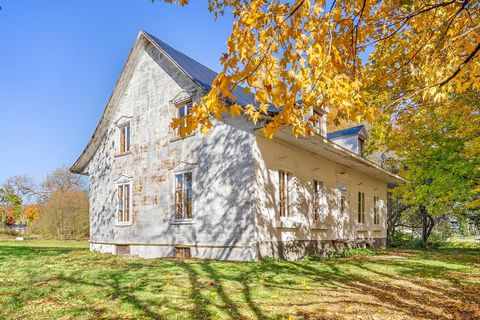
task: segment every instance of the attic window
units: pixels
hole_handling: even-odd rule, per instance
[[[130,146],[131,134],[130,123],[127,123],[119,128],[120,132],[119,143],[120,141],[120,153],[124,153],[130,151]]]

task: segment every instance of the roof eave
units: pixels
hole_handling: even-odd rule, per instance
[[[380,166],[372,161],[358,155],[328,139],[322,136],[318,135],[305,137],[301,138],[297,138],[286,128],[280,130],[281,134],[287,135],[296,140],[291,141],[299,141],[296,139],[314,140],[312,141],[318,142],[329,151],[340,152],[343,156],[351,158],[355,162],[360,164],[367,168],[369,167],[372,168],[378,172],[381,180],[388,183],[401,184],[409,181],[385,169]],[[298,143],[295,144],[301,148]]]

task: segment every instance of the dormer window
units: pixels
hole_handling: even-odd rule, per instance
[[[120,153],[125,153],[129,151],[130,151],[131,141],[131,134],[130,123],[127,123],[119,127],[120,133],[119,139],[120,139],[119,143],[120,149]]]
[[[193,105],[192,101],[188,101],[188,102],[182,104],[178,107],[179,117],[180,118],[181,118],[189,114],[191,109]]]
[[[323,135],[322,128],[322,121],[323,115],[319,112],[315,110],[313,112],[316,119],[315,124],[314,122],[314,127],[315,133],[319,135]]]
[[[358,154],[363,157],[364,155],[364,150],[365,140],[360,137],[358,139]]]
[[[313,117],[312,126],[314,131],[316,135],[326,136],[326,111],[322,109],[321,110],[315,109],[314,108],[312,113]]]
[[[189,99],[182,102],[176,104],[178,111],[178,118],[182,118],[190,114],[193,104],[192,100]],[[187,124],[187,122],[185,118],[180,126],[177,131],[180,136],[180,133],[179,133],[182,128],[186,128]]]

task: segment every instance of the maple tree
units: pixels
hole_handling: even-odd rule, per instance
[[[218,74],[209,93],[196,105],[185,119],[174,119],[171,125],[184,137],[200,127],[203,133],[207,133],[216,119],[222,119],[228,111],[231,116],[246,115],[253,123],[265,118],[263,131],[268,138],[283,127],[288,125],[296,136],[314,134],[312,128],[317,120],[311,111],[312,107],[334,110],[332,119],[336,124],[340,120],[371,121],[379,115],[377,107],[388,105],[381,116],[388,117],[387,112],[402,104],[432,99],[437,103],[446,99],[449,93],[480,88],[480,71],[478,57],[480,49],[480,13],[478,1],[422,1],[400,0],[395,1],[341,0],[208,0],[208,7],[215,18],[231,10],[234,19],[233,30],[227,41],[227,52],[220,58],[223,68]],[[242,90],[255,96],[255,104],[240,105],[235,102],[234,90]],[[188,4],[188,0],[163,0],[168,3]],[[388,100],[377,98],[387,96]],[[364,59],[369,52],[369,60]]]
[[[28,204],[30,205],[26,205],[23,210],[23,214],[26,219],[31,222],[37,220],[38,220],[39,216],[40,206],[39,204]]]
[[[399,162],[400,174],[409,180],[409,183],[397,187],[394,191],[396,195],[401,197],[405,207],[410,207],[412,215],[418,216],[421,225],[423,241],[426,243],[434,226],[439,222],[450,216],[464,215],[475,212],[480,215],[480,107],[478,103],[480,96],[480,91],[475,90],[452,95],[441,104],[430,101],[423,101],[421,105],[415,105],[407,104],[397,108],[387,134],[384,146],[385,150],[392,152],[398,157],[395,161]],[[374,126],[373,135],[378,130],[383,131],[384,123]]]

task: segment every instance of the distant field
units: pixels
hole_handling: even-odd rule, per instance
[[[87,242],[36,241],[0,241],[0,319],[357,319],[480,319],[480,251],[473,249],[455,249],[427,251],[390,250],[378,255],[338,259],[325,262],[302,261],[291,262],[236,263],[212,261],[191,261],[131,259],[89,252]]]

